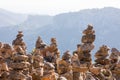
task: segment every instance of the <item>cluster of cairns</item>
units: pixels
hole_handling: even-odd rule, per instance
[[[83,35],[81,41],[81,43],[77,45],[77,49],[71,54],[69,50],[65,51],[60,59],[60,51],[59,51],[56,38],[51,38],[51,44],[48,45],[44,43],[40,36],[39,38],[38,36],[37,42],[36,40],[35,49],[31,52],[33,53],[27,53],[26,49],[27,49],[25,42],[23,40],[23,35],[22,31],[19,31],[17,35],[15,40],[13,40],[12,45],[12,46],[8,44],[0,42],[0,80],[120,80],[120,53],[116,48],[112,48],[111,50],[111,52],[109,47],[103,44],[95,54],[95,61],[93,62],[91,57],[92,55],[91,51],[94,49],[94,44],[93,44],[95,40],[95,32],[92,25],[88,25],[87,30],[86,28],[83,32]]]

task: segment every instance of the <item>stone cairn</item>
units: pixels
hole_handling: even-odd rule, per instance
[[[32,54],[32,72],[31,70],[32,76],[32,80],[41,80],[44,72],[43,73],[44,65],[44,59],[46,51],[47,50],[45,50],[47,45],[44,43],[40,36],[39,35],[35,45],[35,48]]]
[[[9,79],[12,80],[32,80],[32,78],[29,74],[29,69],[30,65],[28,61],[27,63],[28,57],[27,55],[26,57],[26,47],[24,42],[23,41],[22,37],[23,35],[21,31],[19,31],[16,39],[14,40],[13,41],[13,47],[15,51],[14,52],[13,56],[12,57],[13,63],[11,65],[11,69]]]
[[[27,62],[28,57],[22,52],[22,48],[20,47],[16,48],[19,50],[13,55],[13,62],[11,66],[12,69],[10,73],[10,79],[15,80],[32,80],[32,78],[29,74],[29,66],[30,66],[29,62]]]
[[[35,45],[35,49],[37,49],[41,51],[41,53],[46,53],[44,52],[47,45],[44,43],[40,36],[39,35]],[[41,54],[44,56],[45,56],[45,54]]]
[[[91,50],[95,49],[94,48],[94,44],[93,43],[95,40],[95,33],[94,35],[95,31],[93,30],[93,26],[92,25],[88,25],[88,28],[83,31],[83,34],[85,35],[83,35],[81,40],[82,44],[78,44],[77,46],[77,50],[73,52],[73,54],[77,54],[78,56],[79,61],[81,65],[81,66],[88,67],[90,66],[92,61],[91,56]]]
[[[81,56],[80,54],[81,58],[79,58],[80,60],[81,65],[82,64],[87,64],[85,65],[89,67],[90,66],[92,61],[91,56],[91,50],[95,49],[94,48],[94,44],[93,43],[95,40],[95,31],[93,30],[93,26],[92,25],[88,25],[88,28],[83,31],[84,36],[83,34],[82,38],[81,42],[82,40],[81,49]]]
[[[87,30],[86,28],[83,32],[83,35],[81,40],[82,44],[78,44],[77,46],[77,50],[73,52],[73,59],[76,59],[76,61],[73,61],[73,63],[76,62],[76,67],[74,64],[73,67],[73,76],[74,80],[79,80],[77,79],[81,80],[79,79],[86,77],[84,76],[85,74],[88,70],[92,63],[91,54],[91,50],[93,50],[94,46],[93,42],[95,41],[95,31],[93,30],[93,26],[92,25],[88,25]]]
[[[95,53],[96,61],[95,59],[94,69],[91,69],[91,72],[93,72],[97,77],[98,78],[101,80],[105,80],[103,79],[110,80],[114,80],[114,77],[112,77],[112,74],[109,68],[110,62],[110,61],[107,57],[109,56],[109,52],[108,51],[110,50],[108,46],[104,45],[102,45],[99,50]],[[96,72],[93,70],[96,69]],[[95,73],[96,73],[97,74],[95,74]]]
[[[56,64],[56,60],[60,57],[60,53],[58,49],[57,44],[56,38],[51,38],[51,43],[48,47],[47,45],[46,52],[45,60],[48,62],[51,62],[55,64]]]
[[[94,63],[92,63],[91,52],[94,48],[94,44],[93,44],[95,40],[95,32],[92,25],[88,25],[87,30],[86,28],[83,32],[83,35],[81,41],[82,43],[77,45],[77,50],[73,51],[73,55],[71,54],[69,50],[68,50],[65,52],[63,54],[60,59],[60,51],[59,51],[56,38],[51,38],[51,43],[48,45],[44,43],[40,36],[38,38],[36,42],[35,47],[32,52],[27,54],[26,45],[24,41],[23,40],[23,35],[22,31],[18,31],[18,33],[15,40],[13,40],[12,45],[12,46],[6,43],[4,43],[0,42],[0,80],[120,80],[120,51],[115,48],[112,48],[110,54],[110,49],[108,46],[104,45],[103,44],[95,54],[95,59]]]
[[[109,64],[109,59],[106,58],[109,56],[108,50],[109,52],[109,48],[105,45],[104,45],[101,47],[100,48],[96,53],[95,55],[96,59],[95,62],[96,62],[95,66],[101,66],[101,67],[106,65]]]
[[[109,58],[110,58],[110,69],[113,75],[116,79],[117,80],[119,80],[120,78],[120,54],[119,50],[115,49],[117,48],[112,48],[111,50],[111,54]]]
[[[51,63],[49,62],[45,62],[44,65],[44,69],[43,76],[41,80],[57,80],[58,76],[56,72],[55,71],[55,66]]]
[[[42,55],[41,54],[39,49],[37,49],[33,52],[32,59],[32,64],[31,62],[32,66],[32,70],[31,68],[32,72],[31,70],[32,80],[41,80],[41,79],[43,75],[44,63],[44,59]]]
[[[57,70],[59,75],[61,76],[59,77],[63,77],[67,79],[68,80],[73,80],[72,68],[71,63],[71,55],[69,51],[66,51],[63,55],[61,60],[58,61],[58,66]]]
[[[11,59],[13,52],[12,48],[9,44],[0,42],[0,80],[8,80],[9,72],[10,71],[9,67],[11,67]]]
[[[9,75],[9,69],[5,60],[6,59],[1,56],[0,57],[0,80],[7,80],[7,78]]]
[[[24,36],[22,32],[23,31],[18,31],[18,33],[15,40],[13,40],[12,44],[14,49],[16,49],[14,50],[18,49],[19,45],[21,47],[25,54],[26,52],[26,45],[22,38]]]
[[[35,80],[56,80],[56,72],[55,72],[57,65],[56,60],[58,57],[57,53],[58,54],[59,54],[58,52],[57,43],[55,38],[51,38],[51,44],[49,46],[44,43],[40,36],[39,36],[36,42],[35,49],[33,52],[32,58],[33,60],[32,66],[33,64],[32,68],[33,66],[32,71],[33,69],[32,74],[32,79]]]

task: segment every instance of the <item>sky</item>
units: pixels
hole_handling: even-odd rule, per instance
[[[27,14],[35,14],[50,15],[54,15],[62,13],[70,12],[79,11],[85,9],[99,8],[110,7],[120,8],[120,0],[0,0],[0,8],[8,10],[13,12]]]

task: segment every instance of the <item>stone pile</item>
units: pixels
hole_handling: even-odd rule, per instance
[[[20,46],[23,50],[25,54],[26,52],[26,45],[22,38],[24,36],[22,32],[23,31],[18,31],[18,35],[17,33],[16,37],[15,41],[14,39],[12,43],[13,47],[15,50],[19,48],[16,48]]]
[[[40,54],[40,50],[38,49],[36,49],[33,54],[32,57],[32,69],[31,74],[32,72],[31,76],[32,74],[32,80],[41,80],[41,79],[43,75],[44,63],[44,59],[42,55]]]
[[[15,37],[18,37],[14,40],[13,41],[14,54],[12,56],[12,60],[11,69],[9,77],[10,80],[32,80],[32,78],[29,73],[30,62],[29,64],[28,60],[28,56],[26,56],[26,47],[25,43],[24,43],[22,38],[23,36],[22,32],[20,31],[19,31],[17,36]]]
[[[116,79],[117,80],[119,80],[120,78],[120,54],[119,50],[115,49],[117,48],[112,48],[111,50],[111,54],[109,58],[110,58],[110,69],[113,75]]]
[[[28,57],[22,53],[18,52],[19,53],[14,54],[13,58],[13,62],[11,66],[12,69],[10,73],[10,79],[13,80],[32,80],[32,78],[29,74],[29,66],[30,66],[29,62],[27,62]],[[22,49],[21,47],[20,51]],[[19,46],[18,48],[20,48]]]
[[[97,65],[100,66],[104,66],[108,64],[109,64],[109,59],[106,58],[109,56],[109,51],[108,53],[109,49],[106,45],[102,45],[104,46],[101,46],[99,50],[95,53],[96,61],[95,59],[96,65],[97,67]]]
[[[88,25],[88,28],[83,31],[84,36],[83,34],[82,38],[81,42],[82,40],[81,49],[81,56],[82,54],[80,61],[81,64],[87,64],[88,68],[90,66],[92,61],[91,56],[91,50],[95,49],[94,48],[94,44],[93,43],[95,40],[95,31],[93,30],[93,26],[92,25]]]
[[[66,78],[68,80],[73,80],[72,68],[71,61],[71,55],[69,51],[66,51],[63,55],[61,60],[58,61],[58,66],[57,70],[59,75]]]

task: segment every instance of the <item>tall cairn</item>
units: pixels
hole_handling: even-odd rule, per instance
[[[24,53],[26,53],[26,45],[22,38],[24,36],[22,32],[23,31],[18,31],[18,35],[17,33],[16,38],[17,39],[13,40],[12,44],[14,49],[16,50],[19,46],[23,49]]]
[[[110,69],[113,75],[116,79],[117,80],[119,80],[120,78],[120,51],[118,49],[114,48],[111,49],[111,54],[109,58],[110,58]]]
[[[95,41],[95,31],[93,30],[93,26],[92,25],[88,25],[87,30],[86,28],[83,32],[83,35],[81,40],[82,44],[78,44],[77,47],[77,51],[76,49],[73,53],[72,61],[73,73],[73,80],[80,80],[85,79],[85,76],[84,76],[88,70],[89,68],[92,64],[91,54],[91,50],[93,50],[94,46],[93,42]]]
[[[88,25],[87,30],[86,28],[83,32],[83,35],[81,41],[83,43],[79,46],[81,47],[81,51],[79,55],[79,59],[81,64],[85,64],[85,66],[89,67],[90,66],[92,62],[91,55],[91,50],[95,49],[94,48],[94,44],[93,43],[95,40],[95,31],[93,30],[93,26],[92,25]]]
[[[35,49],[32,56],[32,70],[31,74],[32,76],[32,80],[41,80],[41,79],[43,75],[44,61],[44,59],[42,55],[41,54],[40,50],[39,49]]]
[[[36,41],[35,48],[36,49],[32,52],[36,51],[40,51],[36,53],[39,53],[39,55],[43,56],[43,59],[46,55],[46,48],[47,46],[44,42],[40,36],[39,35]]]
[[[12,61],[13,61],[11,64],[11,69],[10,73],[9,80],[32,80],[32,78],[29,73],[30,62],[29,64],[28,60],[28,56],[26,56],[25,51],[26,51],[25,44],[22,39],[23,34],[21,33],[23,32],[19,32],[16,39],[13,41],[14,53],[12,57]]]

